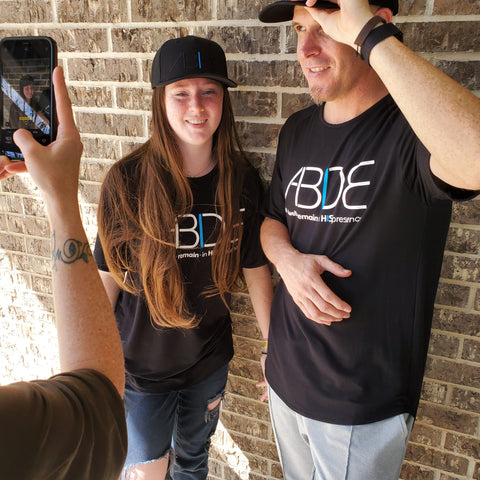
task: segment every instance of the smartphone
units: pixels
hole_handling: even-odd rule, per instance
[[[0,42],[0,77],[1,81],[0,128],[0,153],[14,160],[23,160],[23,156],[13,140],[13,134],[16,129],[23,128],[30,130],[36,140],[43,145],[47,145],[55,140],[57,126],[54,97],[52,82],[52,72],[57,63],[57,49],[55,41],[51,37],[39,36],[29,37],[11,37],[3,38]]]

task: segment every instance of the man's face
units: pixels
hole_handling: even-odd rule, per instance
[[[316,103],[335,101],[351,94],[366,64],[360,58],[355,56],[354,50],[348,46],[337,42],[324,33],[321,27],[308,12],[306,8],[297,6],[294,11],[293,26],[297,34],[297,55],[304,74],[307,80],[312,98]]]

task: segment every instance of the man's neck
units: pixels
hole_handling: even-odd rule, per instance
[[[374,105],[388,94],[388,91],[378,77],[374,75],[371,81],[359,85],[347,96],[341,98],[326,102],[324,109],[324,119],[327,123],[334,124],[341,124],[356,118]]]

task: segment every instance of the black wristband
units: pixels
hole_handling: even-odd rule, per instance
[[[365,40],[362,46],[361,51],[361,57],[370,64],[369,59],[371,51],[376,45],[390,36],[394,36],[403,42],[403,34],[395,25],[391,23],[387,23],[376,28],[372,30]]]
[[[359,55],[364,42],[373,29],[375,29],[380,22],[384,24],[387,21],[380,16],[374,16],[367,22],[358,35],[354,42],[357,48],[357,55]]]

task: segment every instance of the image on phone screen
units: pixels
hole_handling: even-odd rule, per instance
[[[2,40],[0,48],[1,62],[1,82],[2,102],[0,127],[1,131],[1,147],[2,153],[12,159],[21,160],[23,156],[12,140],[15,129],[22,128],[30,130],[37,141],[44,145],[48,145],[54,138],[55,128],[52,108],[53,102],[53,95],[51,81],[52,70],[55,63],[54,46],[53,41],[46,37],[10,37]]]

